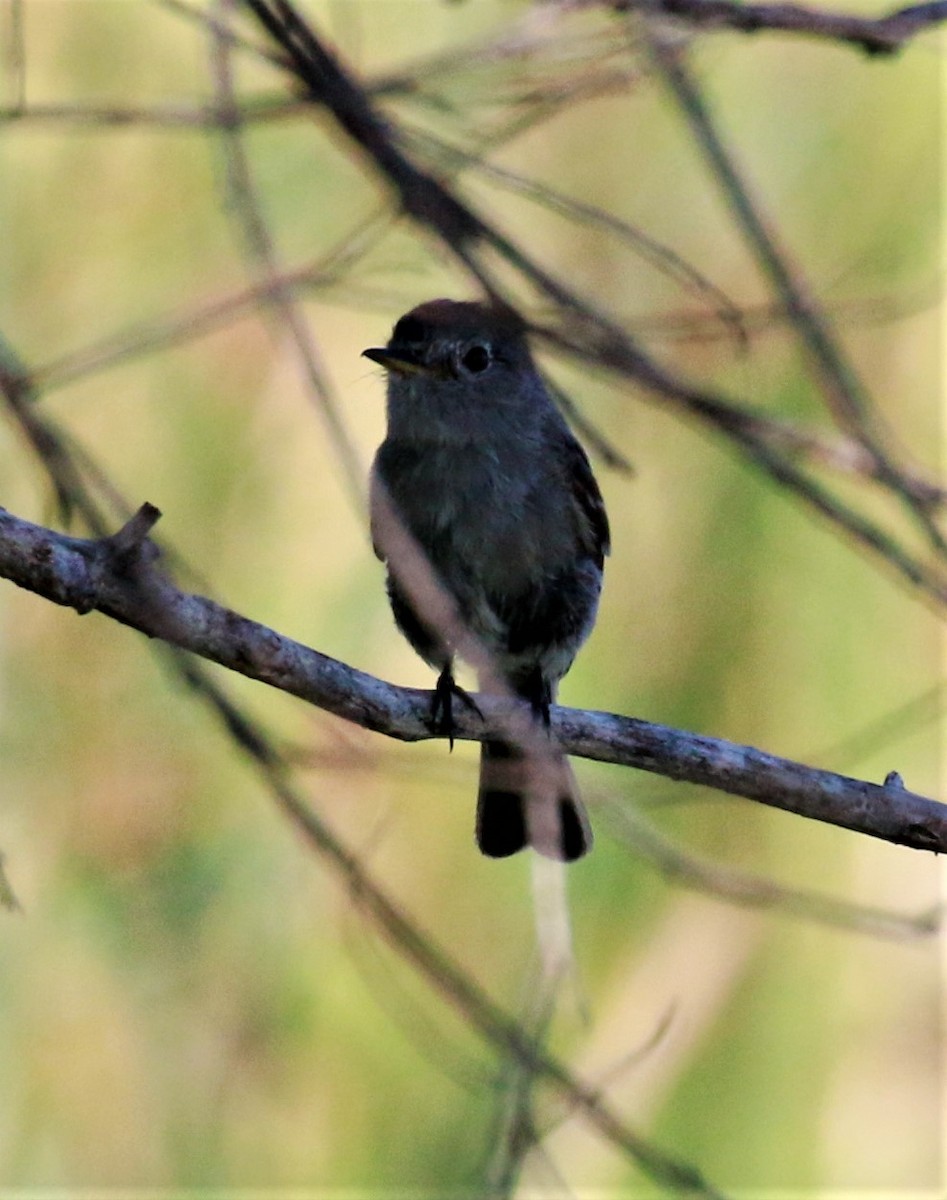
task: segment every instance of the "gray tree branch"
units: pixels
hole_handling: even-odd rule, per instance
[[[738,3],[733,0],[651,0],[612,0],[615,10],[660,12],[694,28],[711,29],[728,29],[747,34],[760,33],[765,31],[807,36],[851,45],[870,55],[893,55],[916,36],[941,24],[947,19],[947,4],[942,0],[932,0],[899,8],[879,17],[867,17],[856,14],[789,3]]]
[[[322,709],[371,730],[408,742],[436,737],[429,725],[431,692],[394,685],[328,657],[208,599],[179,590],[158,563],[159,549],[147,537],[161,513],[146,503],[126,526],[108,538],[83,539],[60,534],[0,509],[0,576],[53,602],[85,613],[95,610],[144,633],[298,697]],[[619,715],[554,706],[551,729],[568,754],[644,770],[671,778],[709,787],[901,845],[937,853],[947,851],[947,805],[908,791],[895,771],[880,785],[821,770],[749,747]],[[476,701],[482,715],[457,705],[454,737],[479,742],[503,729],[511,718],[510,702],[481,694]]]

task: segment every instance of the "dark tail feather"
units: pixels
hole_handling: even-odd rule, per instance
[[[528,821],[526,796],[523,788],[525,764],[521,754],[503,742],[487,742],[482,745],[476,828],[478,846],[483,854],[497,858],[513,855],[532,843],[536,850],[548,857],[564,861],[574,861],[588,852],[592,844],[591,830],[575,788],[574,777],[563,755],[560,770],[552,774],[560,776],[555,793],[532,800],[541,810],[533,821]]]
[[[500,742],[487,742],[482,744],[476,827],[477,843],[482,853],[490,857],[503,858],[516,853],[529,845],[524,801],[520,793],[511,789],[501,776],[507,772],[499,764],[508,764],[520,758],[505,744]]]

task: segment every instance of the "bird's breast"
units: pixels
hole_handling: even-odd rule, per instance
[[[479,445],[445,445],[438,443],[410,448],[386,441],[379,452],[375,470],[406,524],[446,581],[453,583],[457,575],[475,572],[481,584],[491,590],[516,592],[567,559],[572,539],[556,517],[557,495],[544,495],[530,461],[518,461],[495,447]]]

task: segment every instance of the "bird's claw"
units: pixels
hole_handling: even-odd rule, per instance
[[[454,747],[454,696],[458,698],[483,720],[483,715],[477,704],[466,690],[459,686],[454,679],[450,665],[446,666],[439,675],[434,689],[430,719],[431,731],[439,736],[447,736],[451,752]]]

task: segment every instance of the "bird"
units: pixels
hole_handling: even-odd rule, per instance
[[[541,771],[519,743],[492,736],[482,743],[476,825],[478,849],[489,858],[505,858],[529,846],[549,858],[571,863],[592,849],[592,831],[570,766],[549,733],[550,711],[558,686],[595,623],[610,535],[605,506],[587,456],[553,402],[531,355],[525,322],[514,310],[497,301],[434,299],[419,305],[399,318],[386,345],[362,352],[387,372],[387,430],[370,469],[370,511],[374,550],[387,567],[387,592],[396,625],[422,659],[439,672],[431,720],[451,719],[451,696],[458,694],[473,703],[453,680],[455,646],[411,597],[385,544],[383,513],[391,510],[425,556],[467,630],[476,638],[505,689],[528,703],[549,745]]]

